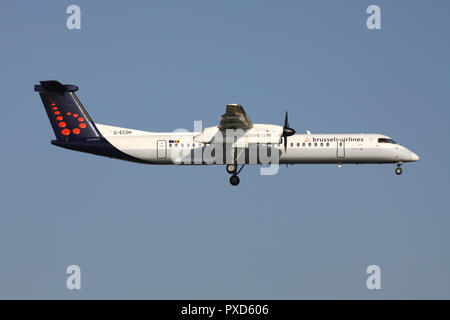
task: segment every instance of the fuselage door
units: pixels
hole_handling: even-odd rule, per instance
[[[345,156],[345,141],[338,141],[337,144],[337,158],[344,158]]]
[[[167,156],[167,141],[163,140],[158,140],[157,143],[157,158],[160,159],[165,159]]]

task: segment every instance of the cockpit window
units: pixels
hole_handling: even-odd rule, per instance
[[[386,143],[397,144],[397,141],[396,143],[393,139],[383,138],[379,138],[378,141],[378,143]]]

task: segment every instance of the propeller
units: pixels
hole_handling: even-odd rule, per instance
[[[282,137],[284,137],[284,148],[286,153],[287,145],[287,137],[290,136],[294,135],[296,132],[295,130],[289,127],[288,117],[288,113],[286,110],[285,118],[284,122],[283,129]]]

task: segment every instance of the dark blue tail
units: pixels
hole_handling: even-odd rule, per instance
[[[34,90],[39,93],[57,139],[65,141],[82,139],[87,138],[100,138],[101,135],[75,93],[79,88],[74,85],[64,85],[59,82],[54,80],[48,81],[40,81],[40,85],[35,85]]]
[[[50,81],[40,81],[40,85],[35,85],[34,90],[39,93],[57,139],[50,141],[53,145],[72,150],[119,159],[142,163],[146,162],[124,153],[116,148],[106,139],[101,134],[79,100],[75,93],[79,88],[74,85],[64,85],[57,81],[52,80]]]

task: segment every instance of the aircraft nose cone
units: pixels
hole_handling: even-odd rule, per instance
[[[412,153],[411,156],[412,161],[418,161],[420,158],[418,155],[413,152],[410,153]]]

